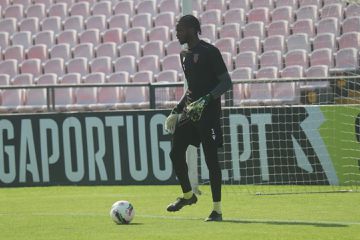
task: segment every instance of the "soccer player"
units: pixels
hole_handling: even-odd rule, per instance
[[[184,73],[188,84],[188,88],[181,100],[168,117],[165,123],[165,127],[169,132],[173,134],[172,147],[170,155],[176,175],[182,188],[183,196],[179,198],[167,207],[167,211],[174,212],[179,210],[186,205],[191,205],[197,203],[197,197],[192,191],[188,175],[188,169],[185,156],[187,148],[190,144],[198,147],[201,141],[203,147],[206,163],[209,170],[209,174],[213,203],[213,210],[209,216],[205,221],[222,221],[221,200],[221,186],[222,180],[221,169],[219,165],[217,148],[222,146],[222,135],[220,122],[221,112],[221,95],[231,88],[232,85],[230,77],[219,50],[214,46],[199,39],[198,34],[201,34],[200,22],[197,18],[191,15],[185,15],[178,22],[176,28],[176,36],[181,44],[188,44],[188,50],[180,52],[180,57]]]

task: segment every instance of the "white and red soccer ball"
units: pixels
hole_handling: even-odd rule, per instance
[[[110,211],[110,215],[113,221],[118,224],[128,224],[133,220],[135,213],[134,208],[130,202],[123,200],[119,201],[118,201],[113,204]]]

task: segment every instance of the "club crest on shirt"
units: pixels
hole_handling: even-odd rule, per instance
[[[195,54],[194,53],[193,58],[194,63],[197,63],[199,59],[199,54]]]

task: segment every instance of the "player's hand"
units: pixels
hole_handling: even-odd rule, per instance
[[[173,109],[170,114],[167,118],[165,122],[165,131],[171,134],[174,134],[178,120],[180,116],[176,109]]]
[[[203,111],[208,104],[211,99],[211,95],[210,94],[206,94],[208,95],[202,97],[196,101],[187,106],[187,115],[191,120],[195,122],[200,120]]]

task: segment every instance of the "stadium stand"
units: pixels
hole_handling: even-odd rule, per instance
[[[178,82],[183,73],[178,57],[181,47],[176,38],[174,27],[181,12],[181,0],[147,0],[141,1],[119,0],[106,1],[88,0],[11,0],[0,2],[0,78],[2,85],[13,84],[15,80],[29,78],[34,82],[41,84],[75,84],[80,82],[77,77],[87,79],[92,73],[100,79],[96,83],[132,83],[146,75],[146,82]],[[193,0],[195,13],[201,21],[202,27],[201,37],[217,46],[220,50],[232,77],[237,79],[276,78],[326,77],[340,69],[359,69],[360,31],[360,9],[359,4],[342,1],[312,0],[228,0]],[[92,104],[88,109],[98,109],[96,105],[110,108],[111,103],[114,108],[148,106],[149,97],[145,87],[132,88],[128,87],[108,88],[103,87],[90,90],[72,89],[57,89],[55,98],[59,109],[82,109],[85,104]],[[43,111],[45,105],[43,91],[17,90],[2,90],[1,109],[5,111]],[[296,86],[286,86],[293,92],[285,97],[283,89],[287,88],[275,84],[262,86],[270,95],[286,102],[298,102],[290,94],[298,94]],[[234,87],[235,104],[247,99],[250,104],[256,103],[257,94],[254,85]],[[176,93],[167,89],[160,94],[171,94],[165,98],[172,102],[176,97]],[[260,102],[268,104],[264,93]],[[148,70],[153,74],[145,74]]]

